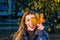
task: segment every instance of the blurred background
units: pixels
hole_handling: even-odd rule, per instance
[[[29,9],[33,10],[38,13],[43,12],[44,13],[44,17],[46,21],[45,20],[44,27],[45,25],[45,30],[49,35],[50,40],[60,40],[60,0],[0,0],[0,40],[12,40],[13,35],[17,30],[19,26],[21,19],[22,15],[24,14],[24,10],[29,10]]]

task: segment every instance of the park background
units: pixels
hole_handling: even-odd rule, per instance
[[[45,25],[45,30],[49,35],[50,40],[60,40],[60,0],[0,0],[0,40],[12,40],[13,35],[17,30],[19,26],[21,19],[22,15],[24,14],[24,10],[33,10],[38,13],[42,13],[40,12],[44,13],[44,17],[46,21],[45,20],[44,27]]]

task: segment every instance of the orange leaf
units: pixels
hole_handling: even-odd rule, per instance
[[[41,24],[45,22],[45,20],[43,18],[44,16],[42,12],[40,15],[36,13],[35,16],[36,17],[31,19],[33,24],[35,25],[36,24]]]
[[[37,13],[36,12],[35,16],[38,21],[39,19],[39,14]]]
[[[42,12],[40,15],[39,23],[43,24],[42,23],[46,20],[42,19],[45,17],[44,16]]]
[[[36,18],[33,18],[31,19],[33,24],[37,24],[37,22]]]
[[[44,16],[42,12],[40,15],[40,18],[38,19],[43,19]]]

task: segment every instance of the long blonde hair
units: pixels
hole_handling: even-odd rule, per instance
[[[24,21],[25,23],[25,16],[29,14],[35,14],[35,12],[28,10],[29,11],[25,11],[24,15],[22,16],[21,23],[20,23],[18,31],[14,34],[13,40],[21,40],[22,36],[22,33],[24,29],[25,25]]]

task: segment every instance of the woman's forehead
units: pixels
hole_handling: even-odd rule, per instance
[[[30,15],[26,15],[26,18],[36,17],[32,14],[28,14]]]

